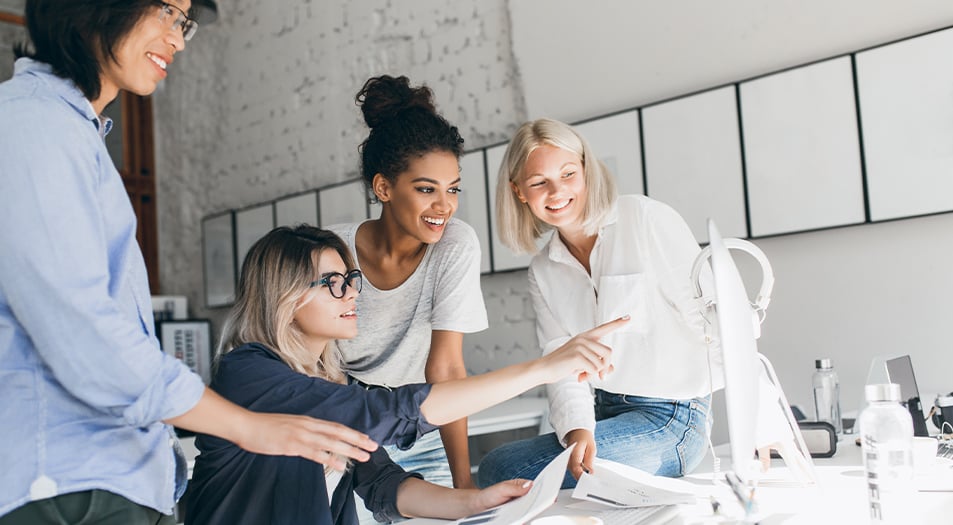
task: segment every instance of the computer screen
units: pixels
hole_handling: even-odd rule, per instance
[[[708,220],[712,273],[715,295],[714,301],[720,338],[724,372],[727,420],[733,472],[744,484],[763,478],[758,462],[752,460],[757,447],[769,447],[778,451],[796,480],[805,483],[815,483],[816,477],[808,449],[772,366],[764,356],[758,353],[756,331],[761,319],[755,314],[738,270],[725,242],[713,222]],[[771,274],[766,260],[762,262],[766,276]]]
[[[728,433],[732,460],[732,471],[746,483],[754,473],[750,472],[755,449],[755,436],[758,420],[759,398],[759,363],[751,310],[743,282],[738,270],[713,221],[709,220],[708,225],[712,272],[719,334],[722,348]]]

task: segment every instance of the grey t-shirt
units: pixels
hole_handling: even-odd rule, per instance
[[[394,289],[381,291],[365,278],[363,290],[357,299],[359,335],[353,339],[336,341],[349,374],[365,383],[392,387],[425,382],[425,366],[429,355],[432,330],[441,330],[469,333],[480,331],[489,326],[480,284],[480,248],[478,239],[472,227],[460,220],[451,218],[440,241],[429,246],[419,266],[407,280]],[[355,250],[355,234],[361,222],[329,226],[351,247],[358,269],[361,265]]]

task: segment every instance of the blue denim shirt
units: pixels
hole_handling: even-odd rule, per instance
[[[161,352],[154,334],[149,288],[143,259],[136,241],[136,221],[127,193],[102,140],[110,126],[109,120],[101,123],[90,103],[72,82],[55,76],[48,65],[23,58],[16,62],[14,78],[0,85],[0,400],[0,516],[30,501],[93,488],[107,490],[167,514],[172,510],[175,498],[184,490],[184,476],[177,476],[173,437],[161,420],[180,415],[195,406],[204,391],[203,382],[176,359]]]

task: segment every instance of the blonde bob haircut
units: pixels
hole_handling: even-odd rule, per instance
[[[512,187],[524,176],[523,169],[530,154],[540,146],[549,145],[577,154],[582,162],[584,179],[588,193],[583,214],[583,229],[587,235],[595,235],[603,224],[617,197],[617,191],[614,179],[605,164],[596,158],[587,141],[569,125],[552,119],[540,119],[522,124],[509,143],[499,170],[496,194],[498,234],[503,244],[518,253],[535,253],[537,249],[536,240],[552,227],[537,218],[526,204],[521,202]]]
[[[342,371],[342,360],[335,344],[329,344],[316,363],[304,342],[304,335],[293,319],[303,297],[312,290],[310,283],[315,280],[320,255],[326,250],[334,250],[340,255],[348,269],[354,268],[354,262],[346,243],[333,232],[305,225],[293,227],[280,227],[272,230],[253,245],[246,256],[243,264],[235,303],[226,321],[218,348],[219,356],[244,344],[258,342],[275,351],[287,365],[299,373],[339,383],[344,382],[345,377]]]

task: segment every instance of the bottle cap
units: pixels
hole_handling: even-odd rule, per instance
[[[868,402],[885,401],[900,402],[901,396],[900,386],[895,383],[890,383],[886,384],[871,384],[865,386],[865,397]]]
[[[832,369],[832,361],[828,358],[823,359],[819,359],[815,360],[815,367],[818,369]]]

